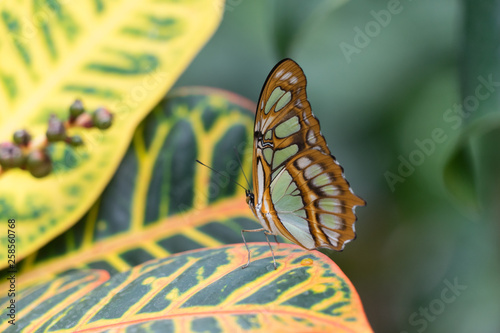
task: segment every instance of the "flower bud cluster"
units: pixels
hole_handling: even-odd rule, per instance
[[[29,132],[24,129],[18,130],[13,134],[12,142],[8,142],[0,143],[0,175],[9,169],[18,168],[29,171],[31,175],[37,178],[41,178],[49,175],[52,170],[52,162],[46,148],[52,143],[60,141],[64,142],[69,145],[75,147],[83,145],[84,143],[81,137],[77,135],[69,136],[67,132],[71,127],[79,127],[90,128],[94,127],[105,130],[111,126],[113,117],[112,113],[105,108],[99,108],[91,113],[85,112],[82,101],[78,99],[72,103],[69,109],[69,118],[65,121],[59,119],[56,115],[52,114],[48,121],[48,127],[41,144],[35,144]]]

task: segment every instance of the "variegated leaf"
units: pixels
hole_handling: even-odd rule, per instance
[[[113,276],[106,282],[107,272],[97,271],[73,273],[25,290],[18,297],[24,301],[17,315],[16,327],[9,325],[6,316],[1,317],[0,329],[4,332],[146,332],[320,332],[372,332],[364,313],[359,297],[351,283],[338,267],[326,256],[316,251],[307,252],[295,245],[282,244],[276,251],[278,270],[274,269],[268,245],[264,243],[254,243],[250,246],[254,260],[246,270],[240,267],[246,260],[246,247],[242,244],[192,251],[145,263],[130,270]],[[0,306],[5,307],[8,303],[3,299]]]
[[[75,226],[23,261],[19,268],[20,287],[25,287],[41,279],[50,279],[55,275],[70,269],[98,268],[106,270],[112,274],[124,271],[147,260],[166,257],[174,253],[200,248],[242,242],[240,230],[259,227],[246,203],[243,189],[195,162],[198,159],[213,166],[240,183],[245,183],[234,148],[238,151],[247,175],[251,175],[251,164],[252,152],[249,143],[252,131],[254,104],[245,99],[219,90],[204,88],[183,88],[172,93],[153,110],[137,129],[126,155],[112,180],[94,206]],[[250,241],[265,239],[262,234],[248,235]]]
[[[165,1],[12,1],[0,2],[0,34],[3,38],[0,47],[0,142],[10,141],[14,130],[27,129],[35,137],[44,135],[48,118],[52,113],[67,119],[68,107],[75,98],[81,98],[87,109],[92,110],[100,106],[110,109],[115,115],[112,127],[108,130],[72,130],[70,134],[81,134],[86,145],[76,150],[71,149],[62,144],[55,144],[50,151],[54,167],[52,174],[44,179],[34,179],[28,172],[17,169],[0,172],[0,222],[13,218],[19,221],[17,233],[17,258],[21,259],[70,227],[90,208],[111,178],[124,155],[136,126],[162,97],[214,31],[220,20],[223,7],[223,0]],[[0,255],[0,267],[7,265],[4,250]],[[6,234],[5,223],[1,223],[0,233]],[[6,238],[1,237],[0,246],[6,246]]]

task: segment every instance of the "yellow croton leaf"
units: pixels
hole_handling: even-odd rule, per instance
[[[269,247],[267,243],[250,243],[249,247],[252,252],[252,261],[247,269],[240,269],[247,260],[247,250],[244,244],[238,244],[183,252],[164,259],[155,259],[121,273],[111,276],[104,270],[77,270],[24,290],[18,296],[25,302],[18,310],[15,328],[8,323],[10,316],[0,316],[0,329],[4,332],[183,332],[322,332],[326,333],[337,332],[373,332],[367,320],[357,291],[339,267],[326,256],[317,251],[306,251],[297,245],[283,244],[274,247],[278,266],[275,270]],[[9,299],[5,297],[0,299],[0,307],[7,308]]]
[[[113,125],[107,130],[70,128],[69,135],[79,134],[83,139],[84,146],[74,149],[62,143],[52,144],[49,150],[54,171],[46,178],[36,179],[23,169],[0,170],[0,246],[7,246],[7,219],[15,219],[16,251],[18,261],[67,229],[81,217],[95,201],[111,178],[126,150],[137,125],[162,97],[214,32],[222,16],[223,0],[155,1],[9,1],[0,2],[0,60],[0,142],[11,142],[14,131],[26,128],[35,139],[43,137],[51,114],[67,119],[69,106],[77,97],[82,100],[86,110],[91,111],[104,106],[114,114]],[[6,251],[0,251],[0,268],[7,265]]]
[[[41,248],[24,258],[16,267],[18,291],[37,283],[51,280],[64,272],[77,269],[102,269],[114,274],[125,271],[148,260],[164,258],[176,253],[201,248],[241,242],[241,229],[255,229],[261,227],[246,203],[244,190],[228,179],[242,184],[246,183],[244,173],[251,176],[252,144],[251,137],[255,114],[255,104],[238,95],[217,89],[202,87],[184,87],[171,91],[148,115],[137,128],[127,151],[113,177],[100,197],[83,217],[70,228]],[[245,236],[248,241],[262,241],[265,235],[258,233],[251,233]],[[8,281],[2,278],[7,273],[4,269],[0,274],[0,290],[9,289]],[[196,163],[196,158],[220,170],[222,175]]]

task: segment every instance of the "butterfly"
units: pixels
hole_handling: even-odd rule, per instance
[[[273,68],[268,76],[262,89],[257,107],[254,130],[252,172],[254,192],[246,189],[246,201],[263,228],[251,230],[242,230],[241,234],[248,251],[248,262],[241,268],[246,268],[250,263],[250,252],[244,236],[244,232],[256,232],[263,231],[271,249],[275,270],[277,264],[267,235],[280,235],[292,242],[308,250],[324,247],[339,251],[344,249],[345,244],[355,239],[355,206],[365,206],[365,201],[354,194],[343,174],[343,169],[332,155],[321,132],[318,119],[313,115],[306,93],[306,78],[300,66],[291,59],[284,59]]]

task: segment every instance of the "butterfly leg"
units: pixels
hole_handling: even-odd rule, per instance
[[[242,266],[242,269],[246,268],[249,266],[250,262],[250,251],[244,236],[244,232],[255,232],[266,231],[266,229],[264,228],[259,228],[261,229],[246,230],[242,229],[241,232],[241,233],[243,240],[248,252],[248,260],[246,264]],[[266,237],[267,239],[267,234]],[[274,254],[273,257],[274,259]]]
[[[277,266],[274,254],[273,249],[269,241],[268,236],[268,235],[272,235],[276,238],[275,239],[277,243],[277,239],[276,235],[270,233],[266,230],[264,233],[266,237],[266,239],[271,250],[272,255],[273,259],[274,267],[275,271],[277,268]]]

